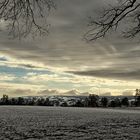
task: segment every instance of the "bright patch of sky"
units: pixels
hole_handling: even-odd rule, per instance
[[[140,67],[139,63],[140,57],[140,46],[137,42],[129,40],[124,40],[120,38],[116,38],[116,32],[108,38],[92,43],[88,43],[82,40],[84,34],[87,30],[87,17],[90,15],[94,16],[95,14],[94,10],[100,10],[105,4],[109,4],[113,1],[109,0],[107,3],[105,0],[84,0],[60,0],[56,2],[57,10],[50,14],[48,21],[51,25],[49,36],[33,40],[29,38],[24,40],[10,40],[6,35],[6,31],[4,30],[0,33],[0,97],[3,94],[7,94],[10,96],[21,96],[30,95],[34,96],[41,95],[66,94],[77,95],[88,95],[88,92],[103,95],[130,95],[134,94],[136,88],[139,88],[140,82]],[[1,29],[5,29],[4,22],[0,26]]]
[[[21,93],[17,94],[19,90],[22,94],[22,96],[27,95],[36,95],[34,96],[41,95],[42,92],[44,96],[46,91],[46,95],[50,95],[49,91],[53,96],[53,91],[57,92],[57,94],[63,94],[67,91],[71,91],[72,90],[71,94],[73,95],[77,95],[75,91],[75,90],[79,90],[79,95],[88,95],[89,93],[93,93],[101,95],[112,95],[110,94],[118,95],[122,94],[122,92],[126,87],[128,93],[132,93],[133,95],[133,90],[134,86],[130,84],[129,85],[126,81],[122,81],[116,80],[117,81],[112,80],[99,78],[95,77],[85,76],[80,76],[60,71],[59,70],[57,71],[53,69],[49,69],[41,68],[43,69],[34,68],[24,67],[20,65],[18,65],[19,63],[15,66],[9,64],[6,66],[7,65],[2,65],[3,61],[2,60],[0,67],[0,84],[1,88],[0,93],[1,97],[4,91],[11,96],[19,96],[20,94]],[[10,63],[10,59],[6,59],[6,56],[4,56],[0,57],[1,58],[5,58],[7,62],[8,60]],[[28,87],[26,90],[23,88],[27,86]]]

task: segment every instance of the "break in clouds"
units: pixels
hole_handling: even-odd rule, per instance
[[[135,40],[129,40],[123,39],[118,37],[118,33],[114,32],[109,36],[104,39],[95,42],[89,43],[82,39],[87,30],[88,16],[96,16],[99,10],[108,5],[109,1],[107,2],[104,0],[88,0],[88,2],[84,0],[60,0],[56,3],[58,8],[49,15],[48,21],[51,25],[50,29],[50,33],[47,37],[31,39],[30,38],[21,40],[13,40],[8,38],[6,31],[1,31],[0,34],[0,66],[15,67],[19,68],[15,70],[14,75],[16,79],[13,79],[12,83],[16,83],[17,78],[22,84],[24,82],[18,78],[24,78],[28,72],[27,70],[24,74],[19,72],[21,72],[20,68],[26,69],[37,69],[35,70],[45,69],[50,71],[54,74],[59,71],[59,73],[67,73],[66,77],[69,79],[69,75],[81,77],[85,76],[85,77],[94,79],[98,79],[98,78],[111,81],[105,85],[103,83],[98,81],[97,83],[90,81],[82,85],[87,87],[84,89],[77,84],[78,83],[73,83],[73,79],[67,82],[67,85],[65,85],[65,80],[56,86],[52,86],[55,82],[55,78],[50,81],[46,83],[46,88],[57,88],[66,90],[79,89],[81,92],[89,89],[94,91],[94,87],[99,87],[99,83],[101,83],[99,88],[108,89],[104,92],[109,93],[115,90],[115,93],[119,92],[127,94],[125,91],[131,90],[128,94],[137,87],[134,83],[132,86],[129,82],[135,83],[140,81],[140,67],[139,63],[140,57],[140,48],[139,43]],[[114,85],[114,81],[119,80],[120,83],[126,81],[127,83],[120,88],[119,84]],[[33,82],[29,82],[29,79],[26,79],[28,84],[33,84]],[[4,28],[4,25],[1,25],[1,28]],[[4,81],[8,84],[10,82]],[[1,75],[3,72],[1,70]],[[13,71],[10,72],[13,74]],[[113,83],[112,85],[111,80]]]

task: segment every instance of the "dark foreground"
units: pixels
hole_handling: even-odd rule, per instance
[[[85,140],[94,140],[98,139],[103,140],[140,140],[140,110],[133,110],[107,109],[85,108],[72,108],[50,107],[37,107],[17,106],[19,107],[13,106],[0,106],[0,140],[25,140],[23,139],[30,140],[39,140],[37,139],[46,140]]]

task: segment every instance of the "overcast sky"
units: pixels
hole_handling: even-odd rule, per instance
[[[4,92],[10,96],[42,95],[64,94],[69,95],[87,95],[88,92],[105,95],[122,95],[120,94],[128,95],[133,94],[140,83],[140,67],[139,63],[140,57],[140,48],[139,43],[135,40],[127,40],[117,36],[119,35],[114,32],[109,36],[96,42],[88,43],[83,40],[83,34],[87,32],[88,16],[96,16],[99,9],[102,9],[102,7],[107,5],[112,1],[100,0],[58,0],[56,4],[58,8],[50,14],[48,21],[51,25],[49,35],[41,38],[19,40],[17,39],[12,40],[6,35],[6,31],[1,31],[0,34],[0,97]],[[1,30],[5,26],[1,22],[0,26]]]

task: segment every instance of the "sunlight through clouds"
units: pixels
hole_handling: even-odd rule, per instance
[[[28,87],[29,95],[36,95],[39,93],[44,93],[49,92],[50,95],[51,92],[56,90],[61,92],[66,91],[77,90],[82,95],[87,92],[97,93],[102,95],[106,94],[111,95],[133,94],[134,90],[139,87],[140,81],[140,67],[139,63],[140,57],[140,47],[139,43],[134,40],[127,40],[119,38],[117,32],[108,37],[93,43],[88,43],[83,40],[83,36],[87,29],[87,15],[96,15],[96,13],[93,13],[93,9],[97,10],[101,8],[107,4],[107,2],[103,0],[89,0],[88,3],[84,0],[68,0],[62,1],[60,2],[56,2],[58,8],[57,8],[56,12],[52,12],[48,18],[48,22],[52,25],[50,29],[50,33],[49,36],[36,38],[33,41],[30,37],[26,39],[19,40],[15,39],[13,40],[8,38],[4,32],[0,32],[0,79],[1,89],[7,93],[13,92],[13,87],[19,91],[19,87]],[[5,28],[5,22],[1,20],[0,24],[0,28]],[[22,94],[27,94],[27,91],[22,90]],[[7,92],[5,87],[11,85]],[[13,93],[16,95],[16,92]],[[6,85],[3,87],[2,85]]]

